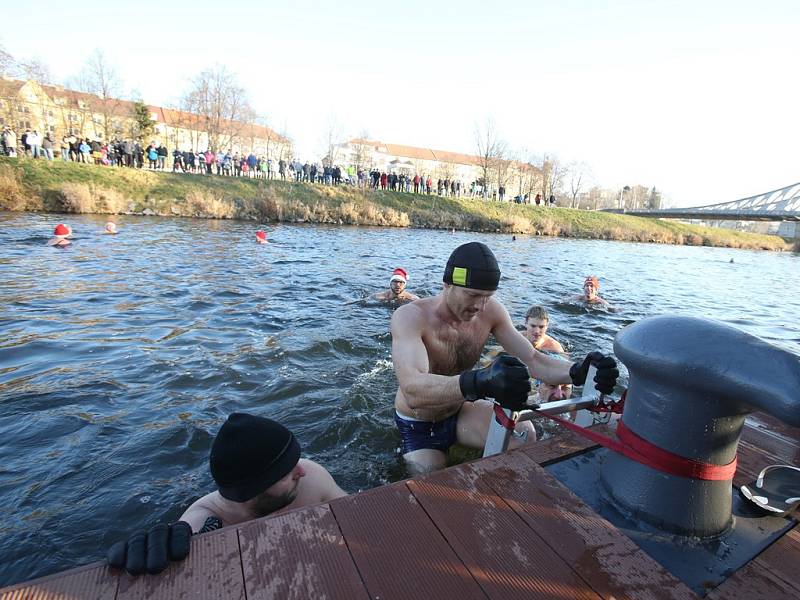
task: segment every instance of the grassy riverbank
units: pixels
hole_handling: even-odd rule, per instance
[[[253,220],[263,223],[275,221],[434,228],[677,244],[777,250],[790,250],[790,244],[778,237],[696,226],[677,222],[562,208],[547,208],[469,199],[444,198],[385,191],[364,191],[348,186],[334,187],[302,183],[168,173],[41,160],[0,158],[0,209],[19,211],[43,211],[75,213],[136,214]]]

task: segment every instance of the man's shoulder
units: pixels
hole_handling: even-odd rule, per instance
[[[395,312],[393,318],[398,316],[404,319],[418,319],[425,318],[434,309],[436,302],[436,297],[419,298],[411,294],[413,302],[409,302],[400,306]]]
[[[564,350],[561,344],[551,336],[549,334],[545,334],[545,340],[540,349],[538,350],[542,350],[556,352],[563,352]]]
[[[403,304],[396,309],[392,316],[391,323],[393,328],[401,326],[406,330],[409,328],[420,327],[427,319],[432,307],[433,298],[424,298]]]

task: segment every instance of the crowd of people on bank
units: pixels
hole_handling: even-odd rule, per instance
[[[106,142],[100,140],[66,135],[56,142],[48,132],[43,136],[36,130],[27,130],[19,136],[10,127],[5,127],[0,138],[0,152],[5,156],[68,161],[107,166],[135,168],[163,171],[167,169],[168,157],[172,158],[171,172],[263,179],[276,179],[327,185],[353,185],[363,189],[384,190],[447,197],[475,197],[503,201],[510,200],[517,203],[555,206],[556,200],[552,194],[546,200],[538,193],[532,200],[529,194],[519,194],[509,199],[504,185],[485,189],[480,181],[472,181],[467,185],[461,180],[447,177],[435,179],[429,174],[387,172],[377,169],[367,170],[350,165],[345,167],[314,162],[270,158],[249,153],[227,151],[174,149],[171,153],[163,142],[144,145],[137,140],[117,139]]]

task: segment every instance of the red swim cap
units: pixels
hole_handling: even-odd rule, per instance
[[[66,225],[62,224],[57,224],[57,225],[54,230],[54,235],[57,236],[66,236],[70,233],[69,229]]]
[[[266,235],[265,231],[259,229],[256,233],[256,237],[257,239],[262,241],[266,241]]]

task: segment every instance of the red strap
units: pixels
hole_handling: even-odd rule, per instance
[[[499,404],[495,403],[494,408],[495,417],[498,423],[503,427],[508,430],[514,430],[516,424],[515,420],[511,418],[506,415],[503,408]]]
[[[727,481],[732,479],[737,467],[737,456],[727,465],[715,465],[683,457],[658,447],[634,433],[620,420],[617,426],[617,440],[575,424],[570,421],[554,415],[545,415],[571,430],[601,445],[617,452],[635,461],[665,473],[688,478],[713,481]]]

